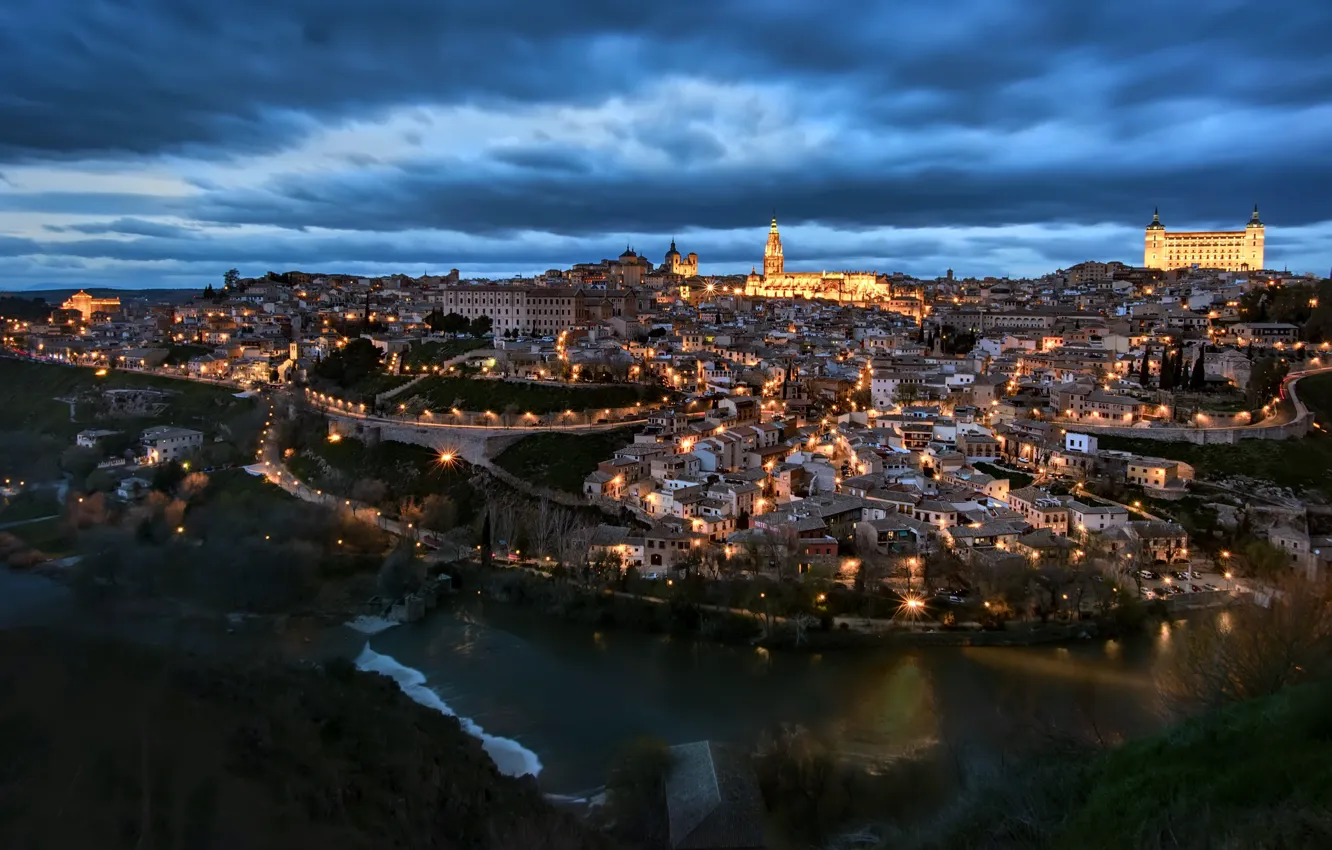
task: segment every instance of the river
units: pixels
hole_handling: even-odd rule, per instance
[[[408,695],[434,709],[458,715],[507,774],[536,773],[545,792],[578,796],[603,784],[615,751],[638,736],[655,736],[673,744],[708,738],[750,745],[779,724],[799,724],[819,734],[845,756],[874,766],[945,742],[949,758],[965,767],[1012,755],[1061,733],[1114,742],[1151,731],[1162,723],[1152,673],[1183,625],[1166,625],[1133,641],[1090,641],[1070,646],[848,650],[818,654],[769,651],[625,631],[604,631],[555,619],[519,606],[455,596],[424,621],[367,635],[345,627],[313,635],[225,635],[213,627],[185,627],[166,619],[99,618],[75,605],[67,589],[37,576],[0,570],[0,628],[45,624],[216,654],[247,656],[277,649],[286,658],[348,656],[365,669],[393,676]]]
[[[799,724],[823,736],[841,753],[872,766],[946,742],[950,757],[969,767],[1049,740],[1051,734],[1093,735],[1110,743],[1154,730],[1161,722],[1152,670],[1169,648],[1173,626],[1128,642],[1098,640],[1067,647],[879,649],[806,654],[730,646],[622,631],[605,631],[561,621],[516,606],[470,598],[455,599],[426,620],[353,639],[363,644],[361,666],[395,676],[418,699],[467,718],[503,771],[517,773],[539,769],[544,791],[575,795],[602,784],[615,751],[633,738],[650,734],[674,744],[707,738],[749,744],[780,724]]]

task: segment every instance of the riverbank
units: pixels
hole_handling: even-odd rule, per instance
[[[1106,618],[1056,622],[1008,621],[997,627],[984,628],[978,623],[950,625],[923,619],[910,608],[895,618],[839,616],[826,612],[787,616],[773,615],[764,598],[748,609],[704,603],[691,596],[684,580],[670,585],[671,591],[659,597],[582,584],[565,577],[526,568],[487,568],[475,562],[459,562],[449,568],[459,590],[572,623],[650,634],[664,634],[731,645],[756,646],[771,650],[811,652],[883,648],[938,647],[1023,647],[1121,637],[1170,619],[1176,612],[1159,603],[1134,606],[1133,611],[1117,611]]]

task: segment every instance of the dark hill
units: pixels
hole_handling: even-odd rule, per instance
[[[606,847],[606,840],[569,814],[549,806],[532,781],[503,777],[456,719],[432,712],[405,698],[391,681],[338,662],[323,670],[261,665],[242,667],[199,658],[33,630],[0,634],[0,848],[190,848],[322,848],[499,848],[561,850]]]

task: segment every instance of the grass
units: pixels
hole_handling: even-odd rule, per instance
[[[253,475],[243,469],[238,468],[210,473],[207,494],[209,499],[220,498],[228,498],[261,502],[289,503],[298,501],[297,498],[264,477]]]
[[[440,364],[460,355],[489,346],[491,341],[486,339],[467,339],[460,338],[443,341],[433,341],[414,346],[402,355],[404,364],[414,366]]]
[[[1012,847],[1039,848],[1190,848],[1241,847],[1251,850],[1329,846],[1332,836],[1332,736],[1332,687],[1318,682],[1220,709],[1171,727],[1159,734],[1100,752],[1079,747],[1048,753],[972,792],[924,834],[892,841],[893,848]]]
[[[71,439],[77,432],[96,425],[106,425],[120,430],[135,422],[124,419],[111,419],[98,414],[99,393],[106,389],[152,389],[168,393],[166,410],[160,416],[152,418],[151,424],[167,424],[198,429],[208,433],[216,432],[219,420],[250,409],[254,403],[251,399],[237,399],[229,388],[132,372],[114,370],[99,378],[93,369],[0,358],[0,409],[5,412],[6,428],[46,434]],[[56,398],[77,398],[73,422],[70,417],[70,405]]]
[[[52,519],[16,526],[5,530],[31,547],[39,550],[52,558],[57,558],[74,553],[76,546],[76,535],[70,530],[62,516]]]
[[[597,468],[599,462],[610,459],[615,450],[631,443],[637,428],[626,428],[591,434],[544,433],[528,436],[505,449],[495,460],[501,468],[533,484],[581,495],[584,478]]]
[[[369,375],[347,388],[335,390],[335,394],[353,400],[359,398],[365,399],[367,403],[375,396],[401,386],[413,380],[413,375],[396,375],[380,372]]]
[[[469,466],[459,460],[447,465],[440,464],[438,453],[428,448],[392,441],[382,441],[370,446],[359,440],[347,438],[332,442],[316,438],[306,440],[306,449],[287,460],[291,470],[307,484],[347,497],[358,480],[369,479],[383,481],[389,491],[384,504],[405,498],[424,499],[431,495],[447,496],[456,504],[458,523],[470,522],[482,499],[470,483],[471,471]]]
[[[430,377],[409,391],[413,395],[426,399],[428,407],[437,410],[447,410],[454,407],[469,411],[492,411],[499,413],[511,409],[519,413],[548,414],[570,410],[577,411],[631,407],[637,402],[647,405],[660,398],[660,388],[632,384],[592,387],[467,378]]]
[[[1100,447],[1186,462],[1194,467],[1198,477],[1210,479],[1244,476],[1268,480],[1297,492],[1332,498],[1332,436],[1316,430],[1306,437],[1279,441],[1250,439],[1234,444],[1199,445],[1190,443],[1149,440],[1106,435],[1098,436]],[[1320,422],[1332,424],[1332,374],[1322,374],[1300,380],[1298,394]]]
[[[971,465],[979,471],[999,479],[1009,479],[1011,489],[1018,489],[1029,486],[1034,480],[1033,476],[1020,472],[1006,469],[990,464],[982,462],[976,462]]]
[[[54,490],[27,490],[14,497],[0,500],[0,525],[42,517],[60,515],[62,508],[56,497]]]
[[[1312,846],[1286,843],[1305,834],[1299,818],[1301,811],[1322,819],[1323,831],[1331,827],[1327,812],[1332,803],[1332,722],[1327,713],[1332,701],[1325,685],[1291,689],[1270,698],[1255,700],[1186,722],[1162,735],[1125,745],[1097,760],[1088,772],[1088,797],[1071,813],[1062,835],[1061,847],[1116,847],[1147,846],[1172,832],[1184,846],[1199,846],[1210,838],[1226,837],[1236,847]]]

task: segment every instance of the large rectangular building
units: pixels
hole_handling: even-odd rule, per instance
[[[1144,266],[1151,269],[1168,270],[1194,267],[1232,271],[1256,271],[1264,268],[1264,252],[1265,230],[1256,205],[1250,220],[1243,231],[1223,232],[1169,232],[1160,222],[1159,213],[1154,214],[1152,223],[1147,226],[1145,233]]]
[[[575,325],[602,321],[615,317],[637,315],[637,301],[635,293],[628,290],[600,290],[563,287],[513,286],[488,284],[449,286],[430,298],[446,313],[456,313],[472,320],[486,315],[492,320],[494,332],[498,335],[513,329],[525,334],[554,335]]]

